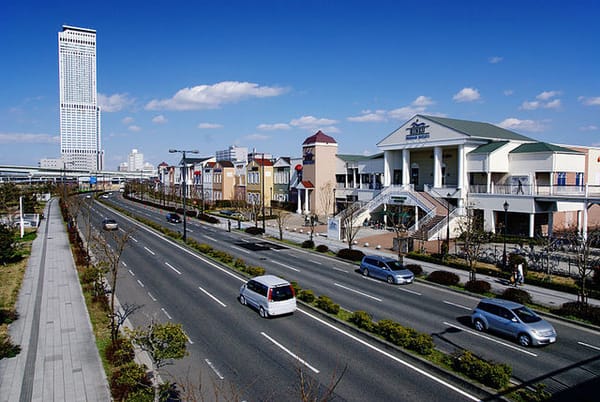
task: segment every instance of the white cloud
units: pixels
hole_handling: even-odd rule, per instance
[[[134,122],[134,118],[129,116],[124,118],[121,121],[123,124],[128,125]]]
[[[255,141],[264,141],[270,139],[270,137],[266,135],[255,133],[256,134],[251,134],[245,137],[246,140]]]
[[[255,83],[232,81],[225,81],[210,85],[201,85],[189,88],[184,88],[180,90],[171,98],[159,100],[152,100],[146,105],[146,109],[151,110],[176,110],[180,111],[189,110],[214,109],[226,103],[233,103],[250,98],[258,98],[278,96],[286,92],[286,89],[279,87],[260,86]]]
[[[561,94],[561,92],[559,91],[544,91],[542,92],[536,96],[536,100],[537,99],[544,101],[548,100]]]
[[[134,104],[134,99],[130,99],[128,93],[110,95],[110,96],[98,93],[98,104],[102,112],[117,112],[122,110],[128,106]]]
[[[261,124],[257,126],[257,129],[267,131],[285,130],[289,130],[291,128],[289,124],[285,123],[277,123],[273,124]]]
[[[510,96],[514,94],[514,90],[510,89],[506,90],[504,90],[503,93],[505,96]]]
[[[471,102],[480,99],[480,94],[478,90],[474,88],[465,87],[452,97],[457,102]]]
[[[545,104],[544,105],[543,107],[547,109],[556,109],[560,108],[561,104],[561,100],[559,99],[555,99]]]
[[[153,123],[158,124],[165,124],[168,120],[163,116],[165,115],[156,115],[152,120]]]
[[[600,104],[600,97],[587,97],[581,96],[577,98],[581,103],[587,106],[599,106]]]
[[[214,123],[210,123],[204,122],[206,123],[199,123],[197,127],[201,129],[216,129],[224,127],[220,124]]]
[[[26,143],[30,144],[37,143],[59,143],[61,137],[57,136],[53,136],[46,134],[17,133],[0,133],[0,144],[17,143]]]
[[[598,130],[598,126],[594,125],[590,125],[586,126],[583,126],[578,129],[581,131],[594,131]]]
[[[521,106],[520,109],[529,110],[533,110],[538,109],[541,105],[542,104],[538,101],[524,101]]]
[[[435,103],[430,97],[424,96],[419,96],[412,102],[412,106],[420,107],[424,107],[432,105]]]
[[[347,120],[353,122],[381,122],[387,120],[386,115],[386,110],[378,110],[374,111],[366,110],[361,112],[363,114],[359,116],[348,117]]]
[[[290,120],[290,124],[291,126],[300,128],[305,129],[322,129],[326,126],[331,126],[338,123],[338,121],[331,119],[321,118],[317,118],[313,116],[303,116],[299,118]]]
[[[489,63],[494,64],[500,63],[503,59],[503,57],[497,56],[491,56],[493,57],[489,57],[488,60]]]
[[[540,122],[532,120],[522,120],[515,118],[508,118],[498,124],[500,127],[512,130],[518,130],[532,132],[539,132],[544,130],[544,125]]]
[[[140,127],[136,125],[132,125],[128,127],[128,130],[133,132],[137,132],[141,131],[141,127]]]
[[[402,120],[406,120],[412,117],[417,114],[423,113],[425,111],[425,107],[415,107],[407,106],[388,111],[388,116],[393,119]]]
[[[520,109],[529,110],[534,110],[542,108],[545,109],[557,109],[561,107],[561,99],[552,99],[561,94],[561,91],[544,91],[539,94],[536,97],[537,100],[531,101],[524,101],[520,107]]]

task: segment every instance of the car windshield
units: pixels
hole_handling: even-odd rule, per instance
[[[512,310],[522,322],[527,323],[533,323],[541,321],[541,318],[538,316],[531,310],[526,307],[522,307],[516,308]]]
[[[405,269],[403,265],[400,262],[396,261],[387,261],[387,265],[389,266],[392,271],[398,271],[403,270]]]

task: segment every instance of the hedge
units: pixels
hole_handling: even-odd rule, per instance
[[[255,226],[253,227],[249,227],[245,229],[245,232],[251,235],[260,235],[264,233],[264,230],[261,228]]]
[[[353,261],[361,261],[362,259],[365,255],[362,251],[358,250],[350,249],[342,249],[337,252],[337,257],[348,260]]]
[[[306,240],[302,242],[301,247],[304,248],[310,249],[314,248],[315,244],[313,240]]]
[[[465,283],[465,290],[475,293],[482,294],[487,293],[491,291],[491,285],[489,282],[482,280],[472,280],[474,281],[469,281]]]
[[[411,271],[415,276],[419,276],[423,274],[423,270],[421,266],[422,265],[414,264],[408,264],[404,267],[407,269]]]
[[[321,244],[316,247],[316,251],[322,253],[328,252],[329,250],[328,246],[323,244]]]
[[[433,271],[425,278],[429,281],[443,285],[450,286],[454,286],[458,284],[460,279],[459,276],[451,272],[445,271]]]
[[[584,305],[578,302],[569,302],[563,304],[560,308],[552,310],[552,312],[558,315],[563,316],[567,316],[576,317],[587,321],[595,325],[600,325],[600,307],[589,305]]]
[[[454,356],[453,363],[453,368],[457,371],[464,374],[470,378],[474,379],[485,385],[489,386],[496,389],[504,388],[509,384],[512,372],[511,367],[505,364],[500,364],[487,362],[475,356],[470,351],[464,351]]]
[[[499,297],[503,299],[513,301],[517,303],[524,304],[531,304],[532,302],[531,296],[528,292],[521,289],[511,287],[506,289]]]
[[[318,297],[318,298],[315,302],[316,307],[317,307],[323,310],[328,313],[332,314],[336,314],[339,312],[340,308],[339,304],[334,303],[329,297],[322,295]]]

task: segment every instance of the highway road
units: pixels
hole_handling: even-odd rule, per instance
[[[596,381],[600,368],[600,338],[597,332],[557,320],[549,319],[558,331],[559,338],[556,344],[540,348],[522,348],[511,340],[488,334],[477,333],[469,325],[468,318],[478,299],[423,282],[419,282],[406,286],[397,286],[363,277],[356,272],[357,266],[318,254],[299,249],[282,246],[276,243],[234,232],[229,232],[192,220],[188,225],[188,237],[224,250],[245,260],[248,264],[263,266],[269,272],[298,282],[301,287],[312,289],[318,295],[327,295],[349,311],[364,310],[373,315],[374,319],[389,318],[416,329],[433,335],[438,348],[448,351],[464,348],[488,359],[509,364],[513,369],[513,377],[522,383],[542,378],[552,392],[576,392],[578,385]],[[177,230],[179,226],[165,223],[163,214],[152,209],[144,209],[137,204],[115,197],[110,200],[136,213]],[[154,250],[157,255],[169,255],[169,249]],[[140,253],[138,263],[153,257]],[[159,282],[155,284],[158,288],[167,286]],[[172,274],[178,275],[175,271],[169,268]],[[189,263],[190,257],[183,257]],[[293,320],[302,314],[295,314]],[[143,238],[144,243],[151,240]]]
[[[301,306],[294,315],[264,320],[255,311],[238,303],[239,288],[246,279],[230,270],[188,251],[181,246],[116,215],[95,202],[91,210],[91,224],[98,227],[103,216],[114,216],[119,222],[120,232],[102,232],[110,243],[112,236],[130,236],[129,244],[122,256],[122,267],[116,292],[120,302],[144,306],[132,317],[133,325],[143,325],[151,319],[182,323],[188,337],[190,355],[169,368],[169,375],[180,384],[190,383],[237,400],[301,400],[300,384],[304,382],[304,391],[322,397],[333,388],[332,400],[477,400],[480,396],[464,391],[447,380],[429,372],[426,367],[401,353],[382,347],[379,343],[335,325],[310,309]],[[85,219],[80,219],[80,225],[85,226]]]

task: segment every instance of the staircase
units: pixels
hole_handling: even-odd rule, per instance
[[[428,239],[428,233],[430,229],[431,229],[447,218],[441,215],[435,215],[428,221],[424,224],[420,226],[418,230],[412,234],[412,237],[417,240],[422,240],[426,241],[430,239]]]

